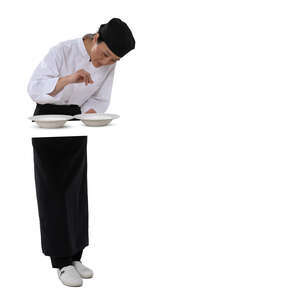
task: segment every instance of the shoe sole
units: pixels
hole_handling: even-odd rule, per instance
[[[80,287],[84,284],[78,285],[72,285],[65,283],[61,280],[60,280],[63,284],[64,285],[70,287]]]
[[[85,279],[89,279],[93,278],[93,275],[88,277],[84,277],[80,275],[81,277],[81,278]]]

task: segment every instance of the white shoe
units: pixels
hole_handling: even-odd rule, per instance
[[[73,265],[69,265],[57,270],[58,276],[59,278],[62,282],[65,285],[73,287],[78,287],[82,286],[83,282],[80,276],[76,270]]]
[[[79,261],[73,261],[72,263],[76,270],[79,274],[81,277],[86,279],[88,278],[92,278],[93,276],[93,271],[84,265]]]

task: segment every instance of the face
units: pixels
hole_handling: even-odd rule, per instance
[[[93,63],[94,67],[98,68],[98,67],[112,64],[118,61],[120,58],[111,51],[108,47],[106,43],[102,41],[100,44],[97,44],[97,39],[99,35],[98,32],[94,37],[92,43],[91,49],[91,53],[90,58],[91,56],[91,62]]]

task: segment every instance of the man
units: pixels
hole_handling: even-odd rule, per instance
[[[42,250],[45,255],[50,256],[53,269],[57,268],[58,275],[63,284],[70,286],[82,286],[82,278],[89,278],[93,277],[93,271],[81,263],[82,250],[89,244],[88,233],[88,207],[87,184],[87,136],[69,136],[65,137],[45,137],[31,138],[34,152],[34,171],[40,223]],[[34,115],[49,114],[62,114],[73,115],[83,113],[100,113],[105,112],[109,105],[114,73],[116,62],[135,47],[135,41],[131,31],[126,23],[117,18],[113,18],[107,24],[102,24],[96,34],[89,34],[81,38],[65,41],[51,48],[49,52],[35,70],[29,82],[27,89],[30,96],[37,104]]]

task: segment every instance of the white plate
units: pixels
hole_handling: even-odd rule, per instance
[[[29,119],[34,121],[42,128],[58,128],[63,127],[65,123],[69,120],[74,118],[74,117],[70,115],[55,114],[51,115],[50,114],[46,115],[38,115],[30,117],[29,118]]]
[[[80,114],[73,116],[78,119],[79,119],[87,126],[104,126],[108,124],[114,119],[119,118],[119,115],[114,114],[100,113],[83,113],[85,114]]]

